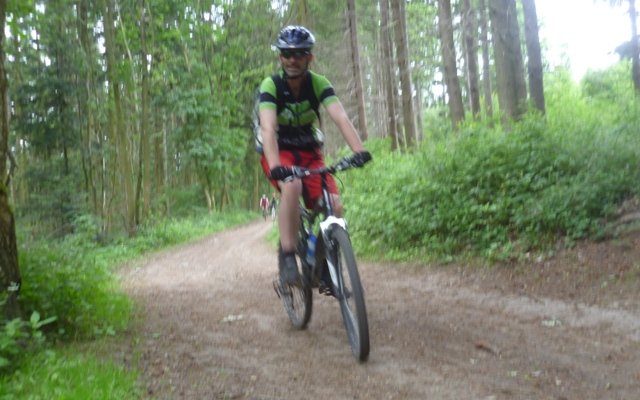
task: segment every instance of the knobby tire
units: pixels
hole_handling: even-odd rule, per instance
[[[353,354],[361,363],[368,359],[370,348],[368,323],[363,290],[351,242],[348,234],[342,227],[334,227],[331,232],[331,239],[333,244],[332,254],[338,274],[338,286],[336,290],[336,296],[339,302],[344,324]]]
[[[303,262],[304,255],[299,248],[297,252],[297,262],[302,282],[302,286],[288,286],[288,292],[285,298],[285,309],[292,324],[297,330],[304,330],[307,326],[310,320],[312,312],[312,292],[309,280],[310,278],[309,273]]]

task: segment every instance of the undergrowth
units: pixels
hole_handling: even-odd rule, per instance
[[[435,136],[421,147],[410,153],[390,153],[387,140],[368,144],[375,161],[362,170],[345,177],[344,194],[348,220],[352,225],[354,239],[362,252],[375,257],[383,256],[393,260],[423,260],[429,258],[446,261],[465,256],[481,256],[491,260],[507,260],[517,258],[531,252],[545,252],[560,242],[570,246],[577,239],[589,237],[596,238],[624,200],[640,194],[640,137],[636,129],[640,124],[640,100],[610,93],[619,88],[606,85],[595,90],[591,85],[585,98],[561,76],[550,80],[549,86],[557,90],[550,93],[546,118],[532,112],[508,130],[471,121],[455,132]]]
[[[128,393],[134,393],[133,378],[112,363],[103,363],[95,357],[86,355],[73,355],[66,351],[57,351],[75,343],[80,343],[118,335],[126,329],[130,321],[133,305],[121,290],[114,272],[116,267],[128,260],[137,258],[151,251],[171,246],[246,222],[256,217],[254,213],[237,212],[222,214],[211,214],[178,220],[166,220],[141,228],[135,238],[117,237],[105,242],[96,241],[94,222],[89,218],[78,218],[75,233],[60,241],[40,241],[24,245],[19,249],[22,284],[19,298],[22,311],[26,318],[0,322],[0,399],[16,399],[20,398],[43,399],[55,398],[74,399],[98,398],[103,399],[133,398]]]

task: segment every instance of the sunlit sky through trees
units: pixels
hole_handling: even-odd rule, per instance
[[[536,0],[536,4],[540,28],[540,39],[546,47],[545,56],[552,68],[559,65],[569,64],[573,76],[577,81],[589,70],[598,70],[603,69],[617,62],[619,58],[614,51],[617,46],[630,39],[631,33],[630,21],[627,11],[628,6],[625,0],[621,6],[615,7],[610,6],[608,0]]]

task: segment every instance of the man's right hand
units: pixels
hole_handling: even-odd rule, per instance
[[[270,175],[272,179],[280,181],[284,181],[284,180],[293,176],[293,171],[290,167],[280,166],[276,166],[270,170]]]
[[[372,156],[371,156],[370,152],[366,151],[356,152],[352,157],[352,162],[354,166],[359,168],[362,167],[368,162],[372,160]]]

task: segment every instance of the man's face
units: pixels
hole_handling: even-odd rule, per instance
[[[280,53],[280,58],[281,64],[287,75],[293,78],[301,76],[306,71],[313,56],[309,50],[304,50],[297,49],[293,50],[282,50]]]

